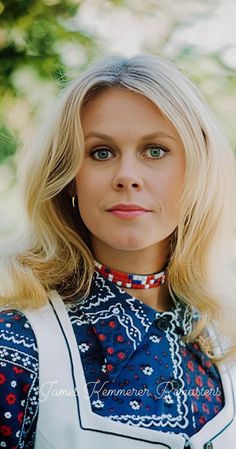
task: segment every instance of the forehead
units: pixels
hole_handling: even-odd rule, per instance
[[[174,126],[166,116],[162,112],[156,104],[142,94],[125,88],[114,87],[112,88],[107,88],[100,92],[83,107],[81,113],[82,127],[87,128],[105,126],[120,128],[123,127],[138,127],[149,129],[151,134],[158,127],[167,129],[176,135],[177,132]]]

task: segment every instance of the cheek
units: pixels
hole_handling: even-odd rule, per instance
[[[103,193],[104,191],[101,185],[101,181],[98,176],[97,172],[91,171],[92,170],[81,169],[79,173],[75,178],[76,182],[76,187],[78,199],[78,205],[81,217],[86,226],[89,228],[94,221],[96,221],[96,215],[97,207],[100,203],[104,195]]]
[[[103,176],[102,170],[100,170],[99,166],[90,160],[91,159],[87,156],[84,160],[81,166],[79,171],[75,177],[77,186],[78,186],[82,184],[85,186],[90,184],[94,182],[94,183],[98,182],[99,177]]]
[[[109,174],[107,170],[99,170],[96,168],[91,168],[91,166],[87,167],[85,163],[80,170],[75,179],[76,181],[77,194],[79,199],[81,203],[88,201],[93,204],[101,201],[108,192],[110,187],[110,179]]]
[[[91,201],[93,196],[94,192],[96,192],[95,183],[96,178],[89,172],[85,169],[81,169],[79,173],[76,177],[76,183],[77,195],[80,202],[83,203],[89,201]]]
[[[185,174],[183,165],[178,166],[175,165],[169,170],[156,180],[155,185],[155,191],[159,193],[159,197],[161,200],[162,206],[168,213],[172,215],[176,215],[179,209],[179,203],[184,184],[184,180]]]

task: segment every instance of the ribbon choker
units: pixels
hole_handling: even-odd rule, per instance
[[[167,276],[167,269],[158,273],[148,275],[144,275],[128,273],[118,271],[104,265],[103,265],[96,261],[94,261],[96,271],[98,271],[101,275],[114,283],[120,287],[130,288],[137,289],[147,289],[160,286],[164,284],[166,280]]]

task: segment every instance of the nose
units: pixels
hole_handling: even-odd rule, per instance
[[[142,189],[143,185],[143,181],[140,172],[138,171],[138,167],[135,167],[135,163],[133,162],[132,164],[122,163],[116,171],[116,173],[113,180],[113,188],[116,190],[129,190],[134,189],[138,191]]]

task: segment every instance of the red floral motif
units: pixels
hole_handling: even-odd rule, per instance
[[[24,416],[23,412],[19,412],[17,416],[17,419],[20,424],[22,424],[23,418],[23,414]]]
[[[2,425],[1,427],[0,425],[0,431],[2,435],[6,436],[10,436],[12,433],[12,431],[10,427],[6,425]]]
[[[20,374],[24,372],[24,369],[14,366],[13,369],[13,370],[16,374]]]
[[[195,379],[196,384],[200,387],[203,387],[203,382],[201,376],[196,376]]]
[[[187,366],[189,370],[193,372],[194,370],[194,365],[192,360],[190,360],[187,362]]]
[[[210,388],[214,388],[214,385],[211,379],[209,379],[208,378],[207,383]]]
[[[123,342],[124,340],[123,336],[122,335],[118,335],[116,338],[117,341],[119,342]]]
[[[24,384],[23,389],[22,387],[23,392],[27,394],[28,391],[30,387],[30,384]]]
[[[181,354],[185,357],[187,353],[186,349],[185,348],[181,348]]]
[[[107,364],[106,367],[108,371],[112,371],[113,369],[113,365],[111,364]]]
[[[110,327],[115,328],[116,327],[116,323],[113,321],[111,321],[108,323]]]
[[[2,373],[0,373],[0,384],[4,384],[6,380],[6,376]]]
[[[104,341],[106,338],[107,337],[103,334],[98,334],[98,338],[102,341]]]
[[[199,370],[201,374],[206,374],[206,372],[204,368],[200,365],[198,365],[198,370]]]
[[[16,395],[12,393],[10,393],[6,396],[6,400],[10,406],[11,405],[14,404],[16,400]]]
[[[110,347],[107,348],[107,353],[111,355],[112,354],[114,353],[114,348]]]
[[[118,354],[117,354],[119,359],[124,359],[125,358],[125,354],[122,352],[118,352]]]
[[[208,407],[204,402],[202,405],[202,409],[205,413],[209,414],[210,412]]]
[[[222,399],[221,395],[216,395],[215,397],[217,402],[220,403],[222,403]]]
[[[206,418],[203,416],[201,416],[198,421],[199,421],[200,424],[204,425],[206,421]]]

